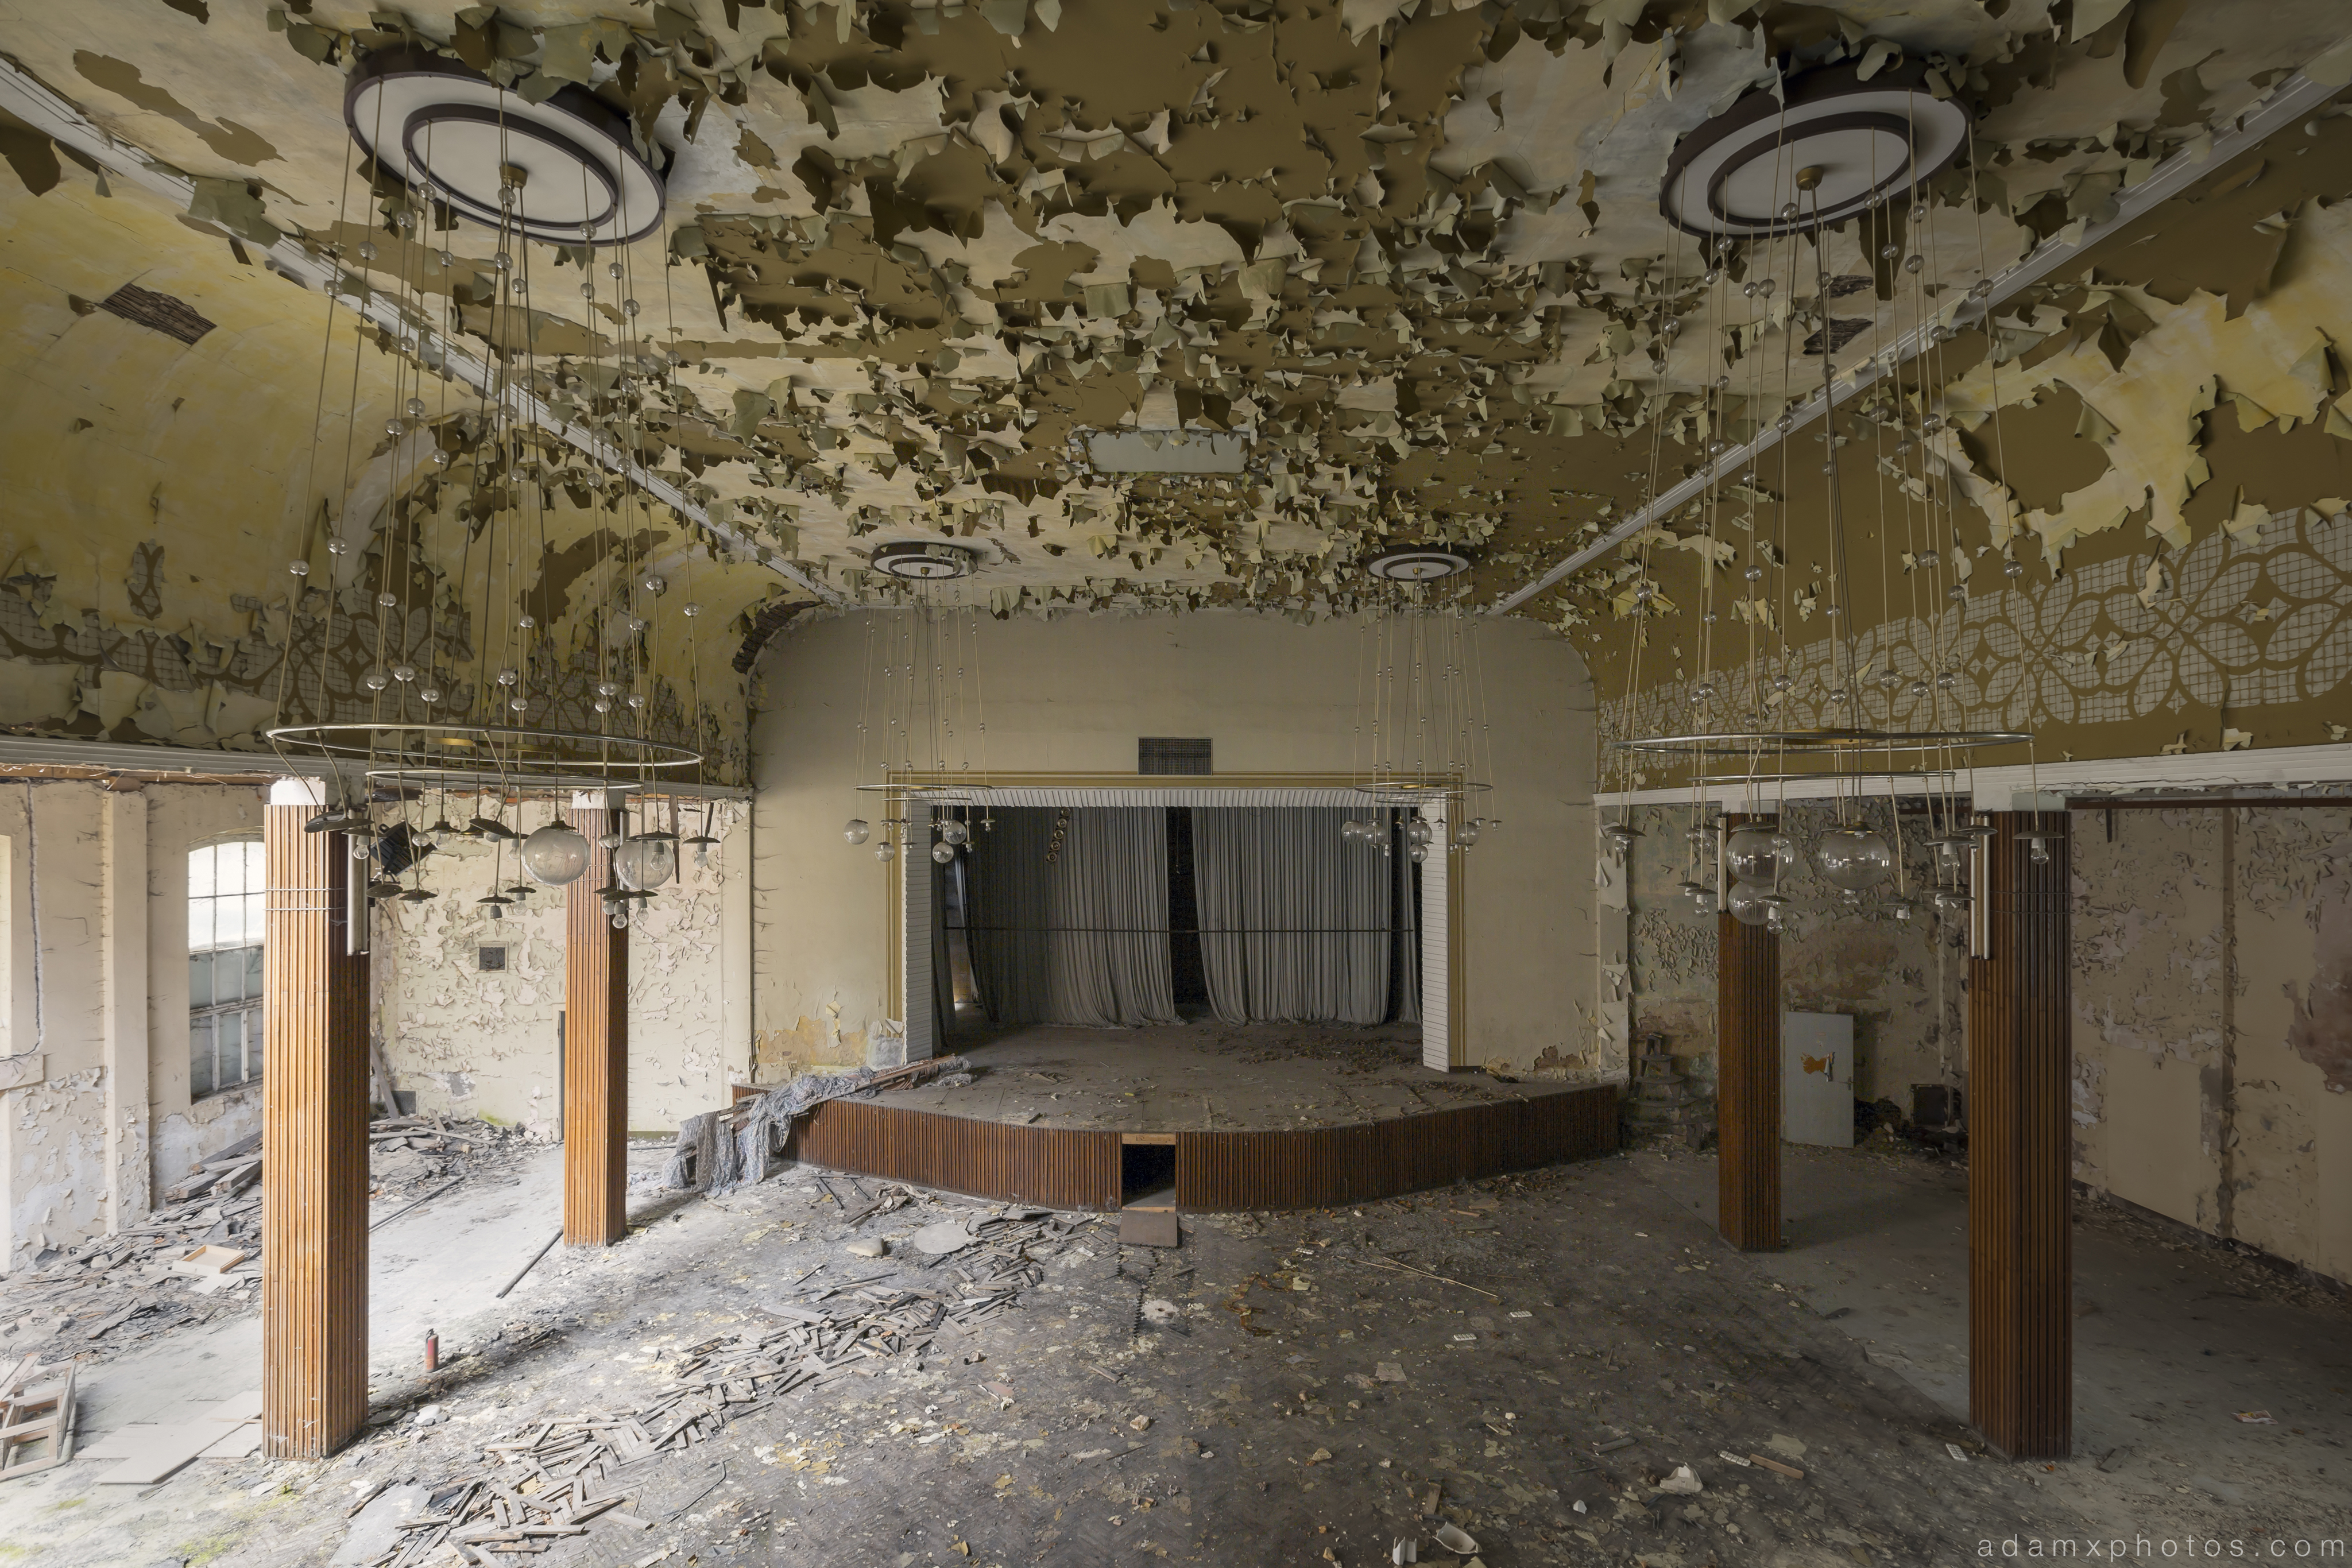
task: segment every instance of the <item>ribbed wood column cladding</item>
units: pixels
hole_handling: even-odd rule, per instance
[[[1727,912],[1718,912],[1717,1113],[1719,1227],[1726,1240],[1742,1251],[1777,1250],[1781,1245],[1781,1007],[1778,936],[1766,927],[1743,925]],[[1727,814],[1726,822],[1732,828],[1771,819]]]
[[[265,822],[267,884],[264,972],[266,1064],[264,1096],[263,1451],[273,1458],[318,1458],[333,1453],[359,1432],[367,1415],[368,1309],[367,955],[347,955],[344,897],[353,868],[344,834],[303,831],[320,808],[313,785],[284,780],[272,790]]]
[[[1976,891],[1988,918],[1987,957],[1971,958],[1968,1012],[1969,1177],[1969,1392],[1971,1422],[1991,1446],[2014,1458],[2064,1458],[2072,1450],[2070,1009],[2067,816],[2054,813],[1990,812],[1982,882]],[[2035,865],[2021,833],[2051,833],[2048,863]]]
[[[611,812],[574,807],[569,821],[591,843],[588,870],[568,886],[564,1043],[564,1240],[572,1247],[615,1244],[625,1236],[625,1141],[627,1109],[627,930],[614,928],[600,892],[609,884],[611,854],[597,842],[615,820]]]

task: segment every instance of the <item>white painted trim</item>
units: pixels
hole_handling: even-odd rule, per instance
[[[2222,164],[2297,121],[2338,92],[2343,84],[2326,85],[2296,71],[2279,82],[2267,96],[2214,133],[2208,148],[2178,152],[2159,164],[2144,181],[2116,194],[2113,217],[2087,226],[2073,240],[2053,236],[1990,279],[1993,288],[1979,308],[1968,312],[1970,322],[1986,319],[2013,295],[2056,271]],[[1733,482],[1763,454],[1932,346],[1927,335],[1935,323],[1924,323],[1901,336],[1885,353],[1863,361],[1853,372],[1834,382],[1826,398],[1819,391],[1787,409],[1794,423],[1786,434],[1767,425],[1753,441],[1727,448],[1708,466],[1695,472],[1544,573],[1539,579],[1496,601],[1491,613],[1507,613],[1548,590],[1579,569],[1598,560],[1654,521],[1664,520],[1717,484]],[[2314,58],[2333,55],[2352,40],[2347,38]],[[1957,319],[1964,302],[1937,315]]]
[[[1454,1064],[1453,992],[1451,967],[1449,875],[1453,853],[1443,805],[1415,808],[1419,820],[1429,824],[1433,833],[1432,852],[1422,864],[1420,915],[1422,945],[1421,1004],[1423,1018],[1422,1056],[1423,1067],[1441,1072],[1450,1071]]]
[[[1990,802],[1984,809],[2008,810],[2011,796],[2034,789],[2074,797],[2164,790],[2295,788],[2299,786],[2352,783],[2352,744],[2332,744],[2189,754],[1993,767],[1934,777],[1937,788]],[[1696,795],[1687,787],[1595,794],[1598,811],[1631,807],[1688,805],[1696,799],[1717,807],[1764,810],[1779,800],[1826,799],[1856,792],[1855,784],[1824,779],[1779,785],[1712,784]],[[1863,800],[1927,793],[1926,777],[1865,779],[1857,787]]]
[[[899,845],[901,888],[901,947],[900,979],[904,1051],[903,1063],[931,1059],[937,1055],[942,1021],[937,1019],[934,988],[932,823],[934,808],[923,802],[908,802],[904,809],[906,820]]]
[[[527,388],[502,378],[485,360],[407,318],[382,294],[290,238],[263,250],[271,269],[348,307],[415,354],[433,346],[457,378],[486,396],[495,388],[516,417],[554,433],[593,462],[629,481],[717,538],[828,603],[843,604],[844,598],[732,528],[717,523],[678,488],[648,471],[588,427],[560,418]],[[193,197],[193,181],[87,119],[79,109],[9,60],[0,57],[0,106],[37,130],[185,213]]]
[[[1376,810],[1379,803],[1373,797],[1350,788],[1202,787],[999,787],[987,789],[974,807],[1181,807],[1202,808],[1325,807]]]
[[[322,780],[304,778],[281,778],[271,781],[267,803],[273,807],[299,807],[318,810],[325,805],[325,789]]]

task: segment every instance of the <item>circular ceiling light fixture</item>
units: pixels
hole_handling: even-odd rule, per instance
[[[1412,546],[1383,550],[1367,561],[1365,569],[1372,577],[1392,581],[1413,583],[1439,580],[1466,571],[1472,564],[1466,556],[1440,547]]]
[[[877,570],[896,578],[917,580],[939,580],[968,577],[976,570],[977,559],[973,551],[958,546],[930,541],[908,540],[882,544],[872,552],[871,564]]]
[[[1856,66],[1843,64],[1810,72],[1783,83],[1786,103],[1769,89],[1756,89],[1682,137],[1670,157],[1661,191],[1661,214],[1685,232],[1702,236],[1763,237],[1838,222],[1906,194],[1943,171],[1963,146],[1967,112],[1957,101],[1935,99],[1924,86],[1927,67],[1916,61],[1861,79]]]
[[[664,213],[665,178],[635,147],[628,120],[578,86],[566,86],[541,102],[530,103],[452,59],[419,49],[399,49],[371,55],[356,72],[346,93],[344,116],[355,142],[391,177],[431,190],[461,214],[495,228],[501,224],[504,196],[512,193],[512,227],[525,237],[560,245],[629,243],[656,230]]]

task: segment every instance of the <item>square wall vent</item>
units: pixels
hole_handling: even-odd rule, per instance
[[[508,953],[505,946],[486,945],[478,948],[478,969],[482,972],[505,972],[508,967]]]
[[[1085,439],[1085,457],[1096,469],[1112,473],[1161,473],[1183,475],[1240,474],[1245,470],[1250,450],[1249,434],[1156,428],[1100,431]]]
[[[1139,741],[1139,775],[1207,775],[1212,773],[1212,740],[1208,738],[1141,737]]]

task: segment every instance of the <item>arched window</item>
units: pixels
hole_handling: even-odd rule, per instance
[[[188,869],[191,1099],[260,1080],[263,1069],[262,949],[265,923],[264,845],[248,838],[205,845],[190,851]]]

